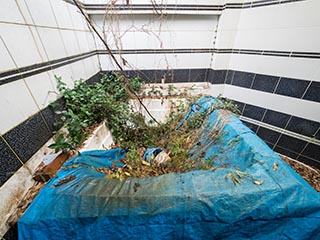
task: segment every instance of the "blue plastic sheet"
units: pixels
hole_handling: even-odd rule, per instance
[[[213,158],[216,170],[198,170],[186,173],[173,173],[160,176],[141,179],[131,178],[121,182],[107,178],[93,169],[101,167],[118,167],[122,165],[120,161],[125,155],[124,149],[104,150],[84,152],[67,162],[64,167],[43,189],[18,223],[19,239],[196,239],[313,239],[320,239],[320,195],[311,187],[259,138],[236,117],[216,109],[209,115],[208,124],[199,141],[190,152],[195,158],[200,152],[203,159]],[[193,106],[186,119],[196,112],[209,110],[212,104],[218,104],[214,98],[204,97]],[[246,173],[236,186],[231,179],[230,172],[235,173],[236,170]],[[211,129],[218,127],[221,137],[212,142]],[[54,187],[59,181],[73,175],[74,179],[62,185]]]

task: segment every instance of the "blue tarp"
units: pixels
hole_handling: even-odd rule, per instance
[[[214,165],[219,166],[216,170],[198,170],[186,173],[173,173],[160,176],[140,179],[130,178],[122,182],[106,178],[92,168],[122,166],[120,161],[125,155],[124,149],[102,150],[84,152],[67,162],[55,178],[51,179],[30,206],[18,223],[19,239],[177,239],[298,239],[320,239],[320,195],[312,188],[258,137],[236,117],[216,109],[209,115],[208,124],[202,134],[198,144],[191,151],[192,157],[204,152],[203,159],[214,158]],[[217,104],[216,100],[210,97],[204,97],[195,104],[186,119],[196,112],[210,109],[212,104]],[[231,179],[230,172],[235,173],[237,169],[245,174],[236,186]],[[222,127],[221,137],[212,142],[211,129],[218,126]],[[53,186],[70,175],[72,180],[59,186]]]

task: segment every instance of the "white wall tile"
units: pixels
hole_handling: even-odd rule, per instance
[[[254,8],[241,11],[241,15],[238,26],[239,30],[248,29],[278,29],[303,27],[316,26],[320,26],[320,17],[318,13],[318,9],[320,8],[320,2],[316,0],[311,0],[309,1],[305,1],[283,4],[267,6],[267,7]]]
[[[100,55],[100,61],[101,67],[103,71],[110,70],[114,70],[118,69],[117,67],[109,55]],[[117,59],[119,59],[118,57]]]
[[[242,12],[242,10],[236,9],[228,9],[224,11],[223,12],[219,17],[218,31],[223,30],[237,30],[237,29],[239,22],[240,17]]]
[[[55,75],[62,78],[62,81],[66,83],[68,87],[72,87],[74,83],[73,78],[73,73],[70,65],[66,65],[61,67],[60,67],[53,70],[50,74],[52,74],[51,77],[53,81],[57,81],[55,79]]]
[[[6,22],[19,23],[25,23],[23,18],[15,1],[14,1],[8,0],[10,1],[1,1],[0,14],[0,21]]]
[[[6,48],[2,41],[1,42],[1,37],[0,40],[0,51],[1,61],[0,68],[0,72],[4,72],[10,70],[15,69],[16,67]]]
[[[64,57],[68,54],[65,51],[64,44],[62,41],[61,36],[59,32],[60,31],[59,29],[43,28],[38,28],[38,31],[47,53],[50,60],[52,60]]]
[[[191,54],[175,54],[178,58],[177,64],[177,68],[209,68],[210,66],[211,54],[209,53],[193,53]]]
[[[94,63],[94,62],[93,58],[97,58],[97,56],[92,56],[92,57],[84,59],[83,61],[86,68],[86,71],[88,75],[87,78],[89,78],[98,72],[99,72],[99,68],[97,68],[97,67]]]
[[[100,70],[100,55],[96,55],[91,58],[92,62],[93,65],[96,70]]]
[[[89,49],[88,40],[86,36],[87,34],[87,32],[83,31],[75,31],[75,34],[77,39],[76,39],[79,45],[79,49],[80,53],[89,52]]]
[[[51,1],[51,4],[57,20],[58,24],[58,25],[60,28],[64,28],[73,29],[73,25],[69,10],[67,5],[69,4],[64,1],[58,1],[55,0]]]
[[[253,72],[258,73],[278,76],[295,78],[309,80],[320,81],[319,68],[319,60],[317,59],[296,58],[280,57],[267,56],[253,55],[235,54],[231,56],[229,68],[235,70]]]
[[[81,53],[79,49],[78,43],[76,37],[77,37],[75,31],[71,30],[60,30],[62,38],[65,48],[67,52],[67,55],[70,56],[75,55]],[[59,32],[57,31],[56,31],[57,33]],[[59,36],[58,36],[59,38],[61,37]]]
[[[238,33],[236,30],[221,30],[217,32],[215,44],[215,48],[222,49],[230,49],[234,48],[234,45],[236,37]]]
[[[38,52],[37,47],[30,31],[27,27],[21,25],[9,24],[1,24],[0,27],[1,35],[4,41],[13,57],[16,64],[20,67],[26,66],[41,62],[42,60]],[[23,39],[23,41],[20,40]]]
[[[174,35],[174,42],[175,48],[211,48],[213,47],[214,33],[213,31],[189,31],[191,32],[183,31],[176,31]]]
[[[73,81],[76,81],[81,79],[86,80],[87,76],[86,69],[85,71],[84,65],[82,61],[79,61],[75,62],[69,65],[72,67],[73,71],[73,75],[72,77]]]
[[[50,76],[47,72],[39,74],[38,74],[25,79],[25,80],[31,91],[38,105],[41,109],[45,108],[48,104],[56,100],[57,96],[54,92],[56,88],[56,84],[55,80],[51,81]]]
[[[84,18],[81,14],[77,7],[73,5],[69,4],[67,4],[67,6],[69,10],[70,15],[72,20],[73,28],[79,30],[88,30],[84,23],[85,22]]]
[[[89,50],[91,51],[96,50],[96,45],[94,37],[92,33],[90,32],[86,32],[87,41]]]
[[[139,69],[173,69],[196,68],[209,68],[211,55],[204,53],[194,53],[192,54],[140,54],[136,55],[137,58],[135,67]]]
[[[1,120],[0,129],[0,133],[4,134],[5,133],[12,128],[16,126],[32,115],[39,111],[38,110],[24,82],[22,81],[17,81],[7,84],[1,85],[0,90],[0,100],[1,104],[0,111]]]
[[[303,28],[267,29],[259,29],[241,30],[237,31],[237,33],[234,44],[234,48],[249,49],[278,50],[279,51],[299,51],[320,52],[320,46],[317,40],[320,39],[320,27],[309,27],[307,28]]]
[[[31,31],[37,50],[39,55],[43,63],[44,62],[49,60],[49,59],[48,55],[46,51],[43,43],[40,37],[40,34],[37,27],[31,26],[30,25],[29,30]]]
[[[230,54],[214,54],[212,63],[211,68],[214,69],[228,69],[229,67],[230,60],[231,56]]]
[[[46,26],[53,27],[57,27],[57,25],[53,11],[51,7],[50,2],[49,0],[40,0],[42,1],[36,0],[24,0],[27,5],[30,11],[32,17],[36,25]]]
[[[20,13],[24,20],[23,23],[31,24],[32,25],[34,24],[32,18],[30,14],[30,12],[26,3],[25,0],[17,0],[15,1],[20,10]]]

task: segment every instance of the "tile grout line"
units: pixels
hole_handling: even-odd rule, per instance
[[[60,29],[58,29],[59,35],[60,35],[60,39],[63,45],[65,53],[65,56],[69,56],[66,48],[65,43],[63,39],[63,37]],[[59,27],[59,26],[56,15],[53,9],[51,1],[49,0],[50,7],[55,20],[56,26]],[[70,64],[71,73],[72,71],[72,76],[74,76],[75,76],[75,74],[71,65]],[[72,81],[74,82],[74,81],[73,77],[71,77]]]
[[[40,43],[43,49],[45,54],[48,61],[50,61],[49,57],[48,56],[47,52],[40,35],[37,27],[35,27],[35,29],[40,41]],[[30,26],[28,26],[29,29],[33,37],[34,42],[36,46],[40,56],[41,56],[43,62],[44,62],[42,57],[40,53],[39,47],[35,39],[35,37],[32,31]],[[35,22],[31,13],[28,5],[25,0],[23,1],[30,16],[33,23],[34,25],[35,23]],[[26,19],[21,9],[21,7],[17,1],[16,2],[16,3],[23,18],[25,22],[26,23],[27,23]],[[47,72],[50,82],[50,83],[54,90],[55,88],[51,78],[50,74]]]
[[[315,139],[316,138],[312,138],[311,141],[307,142],[307,143],[301,151],[302,152],[298,153],[297,159],[301,156],[304,151],[310,144],[314,143]],[[320,126],[315,133],[314,132],[313,136],[316,136],[318,132],[319,134],[320,130]]]
[[[300,99],[303,100],[304,100],[304,98],[311,85],[313,81],[310,81],[308,85],[305,90]]]
[[[78,46],[79,52],[81,52],[81,50],[79,42],[76,31],[73,30],[72,33],[73,31],[76,41],[76,42]],[[74,30],[75,28],[75,26],[73,20],[71,16],[71,14],[70,10],[68,6],[66,6],[67,8],[68,13],[71,20],[71,23]],[[88,75],[88,74],[84,61],[81,60],[83,66],[86,74],[87,77]],[[52,11],[54,12],[52,5],[52,4],[51,2]],[[57,22],[58,27],[59,27],[59,23]],[[50,2],[53,0],[49,0]]]

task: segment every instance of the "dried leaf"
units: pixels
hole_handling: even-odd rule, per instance
[[[148,161],[142,160],[142,164],[148,166],[150,166],[150,163],[146,162]]]
[[[278,169],[278,164],[276,163],[274,163],[273,168],[274,171],[277,171]]]

